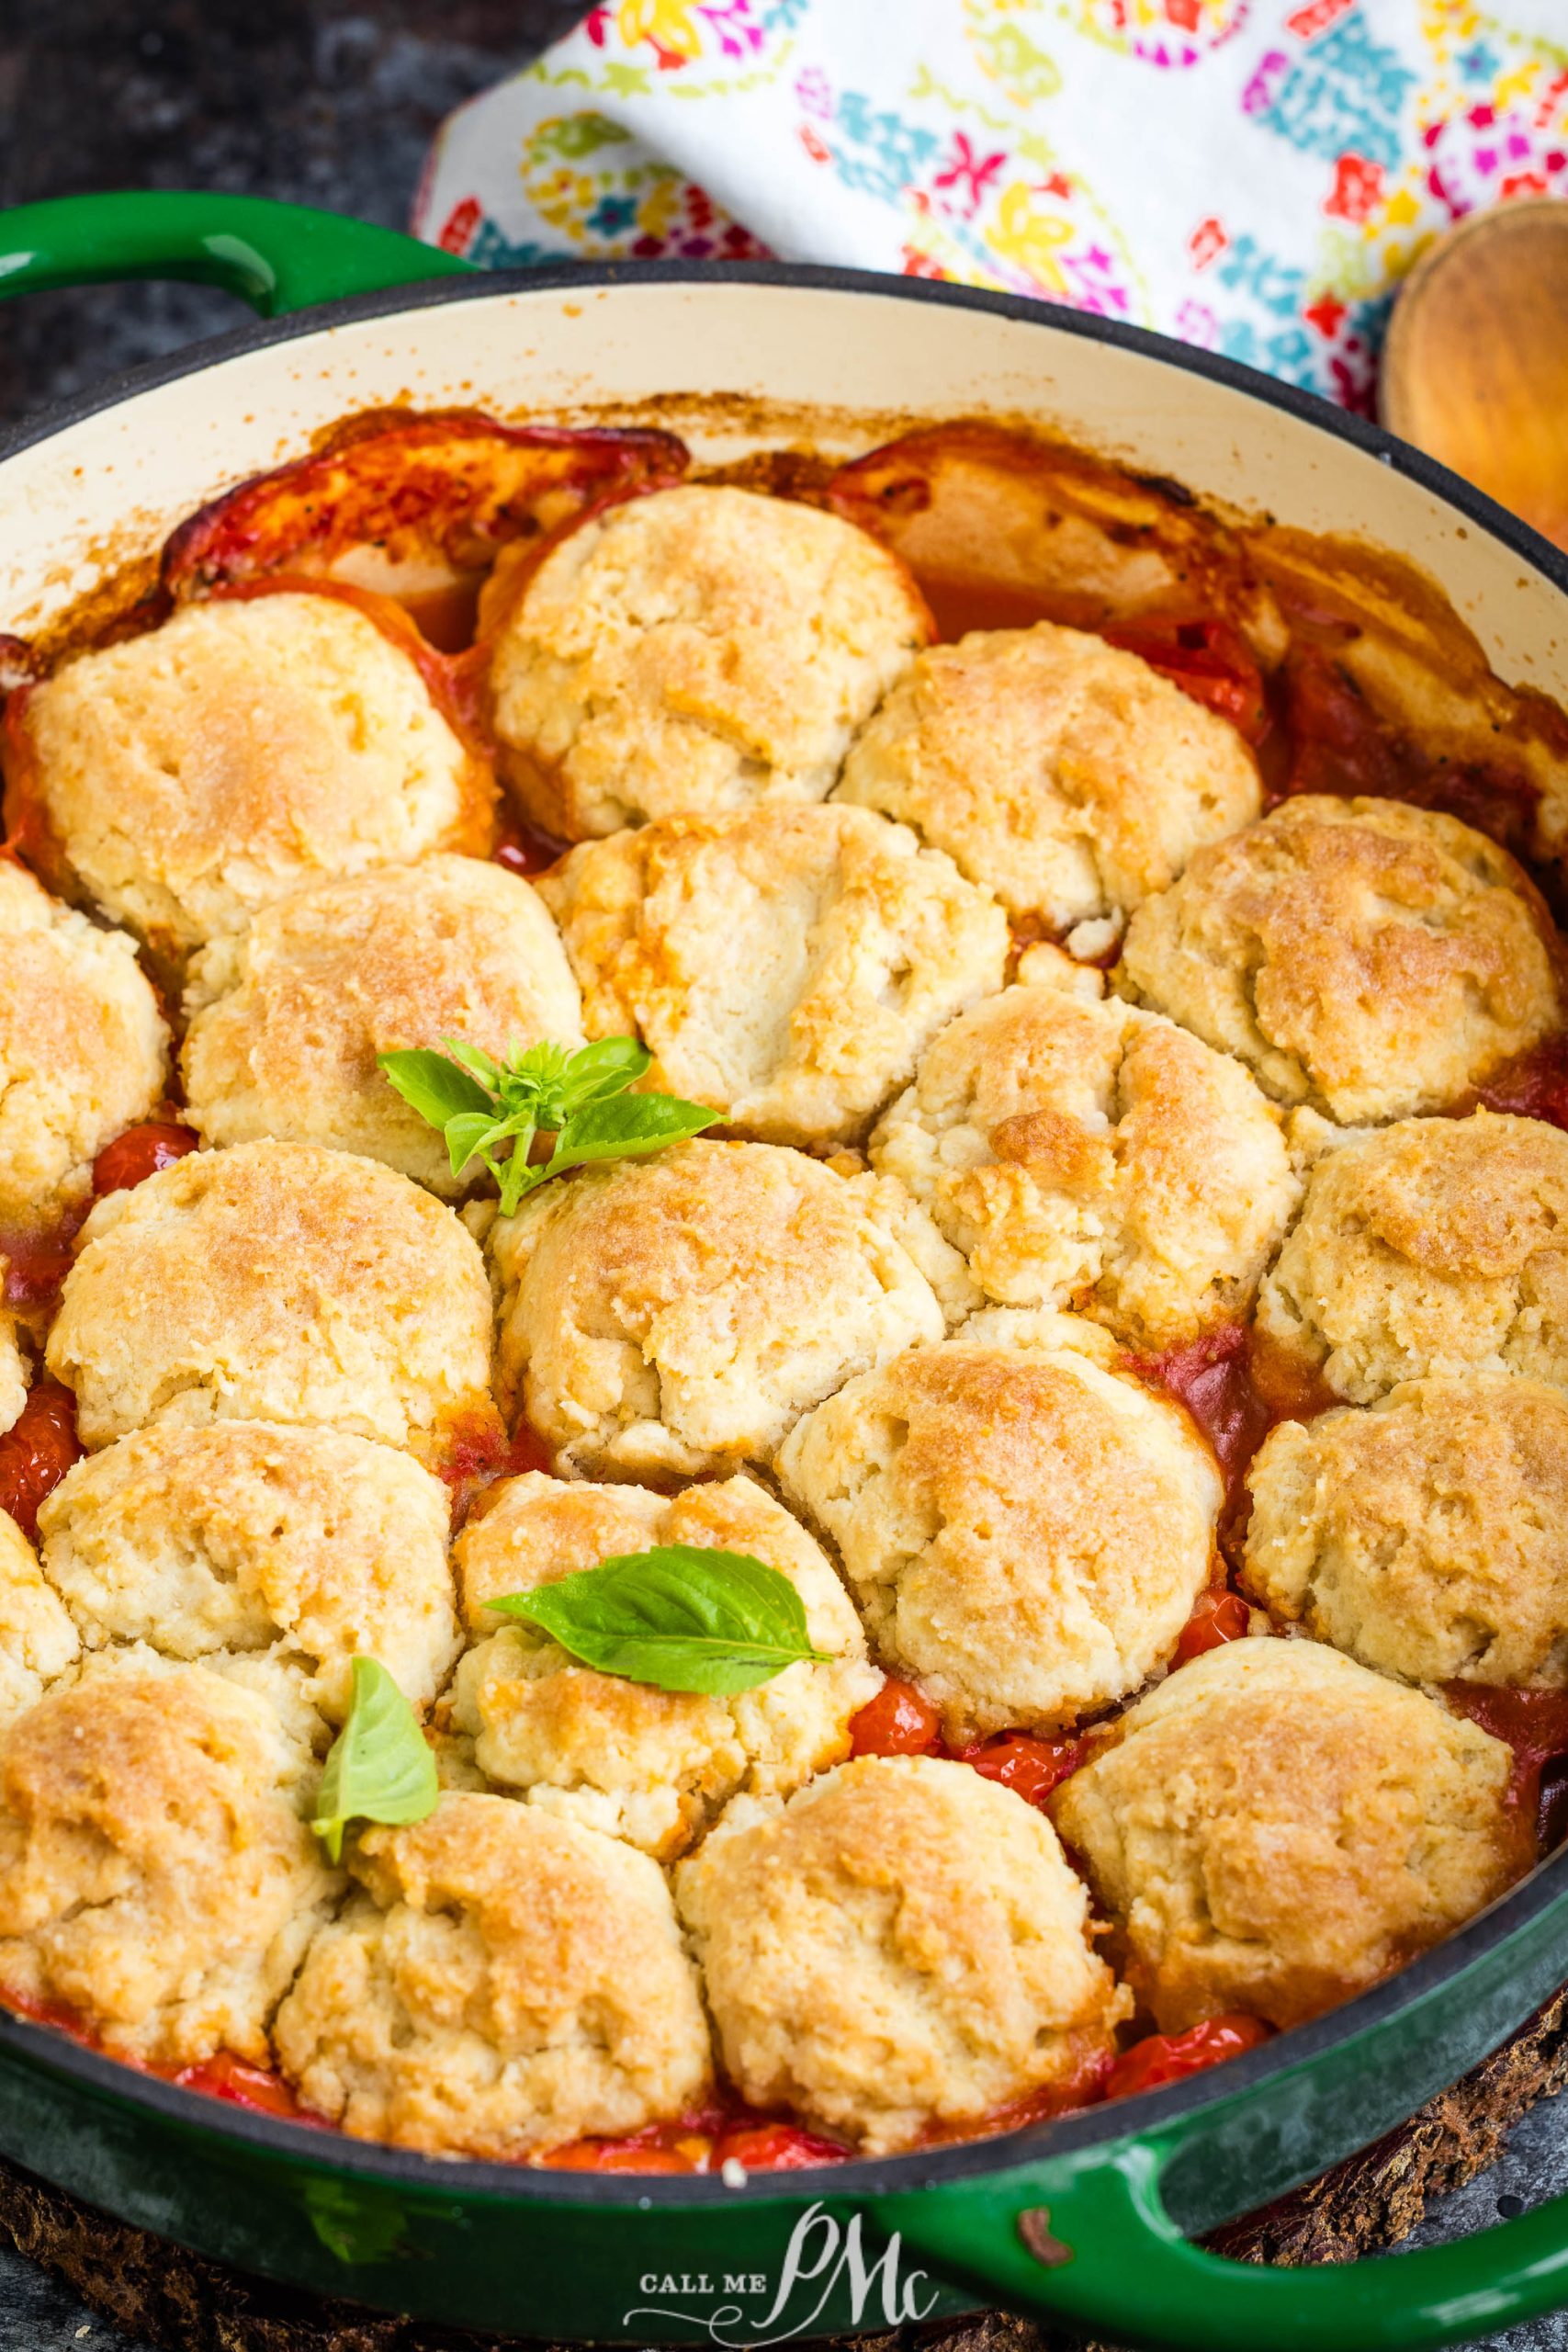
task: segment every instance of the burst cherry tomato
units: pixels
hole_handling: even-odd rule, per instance
[[[716,2170],[728,2161],[737,2161],[749,2171],[803,2169],[846,2161],[850,2152],[842,2146],[790,2122],[773,2122],[729,2132],[719,2140],[714,2151],[713,2164]]]
[[[1178,1668],[1210,1650],[1249,1634],[1250,1610],[1244,1598],[1222,1587],[1213,1585],[1201,1594],[1172,1654],[1172,1668]]]
[[[84,1452],[77,1437],[73,1395],[52,1379],[43,1378],[30,1391],[21,1415],[10,1430],[0,1436],[0,1509],[6,1510],[31,1542],[36,1540],[38,1509]]]
[[[186,1126],[172,1122],[146,1122],[130,1127],[97,1155],[94,1164],[93,1182],[95,1193],[100,1196],[136,1185],[198,1148],[198,1137]]]
[[[622,2140],[582,2140],[554,2150],[546,2160],[551,2169],[604,2173],[691,2174],[705,2169],[710,2150],[710,2143],[691,2141],[683,2146],[660,2146],[637,2134]]]
[[[1178,2035],[1152,2035],[1134,2043],[1114,2063],[1106,2084],[1106,2097],[1112,2099],[1131,2096],[1186,2077],[1253,2049],[1270,2038],[1272,2028],[1254,2017],[1237,2014],[1204,2020]]]
[[[1055,1788],[1077,1769],[1083,1759],[1084,1743],[1071,1738],[1044,1738],[1009,1733],[957,1752],[956,1759],[969,1766],[986,1778],[1001,1783],[1033,1805],[1041,1805]]]
[[[940,1713],[934,1705],[912,1684],[889,1677],[877,1695],[854,1715],[850,1724],[853,1757],[913,1755],[934,1752],[940,1741]]]
[[[204,2062],[183,2068],[171,2077],[179,2086],[193,2089],[251,2110],[299,2121],[313,2122],[319,2120],[300,2109],[288,2085],[273,2071],[249,2063],[226,2049]]]
[[[0,1238],[0,1251],[5,1257],[4,1301],[9,1308],[26,1310],[49,1306],[56,1297],[73,1262],[73,1242],[81,1222],[80,1213],[75,1213],[46,1234]]]

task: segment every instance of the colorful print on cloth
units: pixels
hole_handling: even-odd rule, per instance
[[[570,39],[449,119],[434,147],[414,211],[419,234],[489,266],[616,256],[749,259],[772,254],[984,285],[1158,328],[1359,408],[1371,408],[1382,332],[1396,286],[1434,237],[1472,209],[1524,196],[1568,196],[1568,0],[624,0],[593,9]]]

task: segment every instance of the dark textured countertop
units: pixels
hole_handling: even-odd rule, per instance
[[[0,203],[116,187],[223,188],[327,206],[400,228],[429,137],[448,109],[522,62],[580,15],[575,0],[383,0],[360,7],[331,0],[0,0]],[[0,313],[0,425],[248,315],[230,298],[196,288],[141,286],[40,296]],[[1519,2126],[1501,2164],[1437,2208],[1414,2244],[1472,2231],[1568,2187],[1568,2100],[1540,2107]],[[111,2330],[70,2291],[9,2249],[0,2247],[0,2352],[152,2352]],[[1568,2316],[1490,2339],[1492,2352],[1566,2352]]]

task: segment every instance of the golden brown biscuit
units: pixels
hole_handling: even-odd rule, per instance
[[[1111,1746],[1059,1786],[1049,1809],[1064,1838],[1087,1861],[1097,1895],[1119,1926],[1129,1981],[1163,2031],[1179,2032],[1203,2018],[1241,2011],[1288,2028],[1352,1996],[1438,1940],[1498,1894],[1529,1861],[1506,1803],[1513,1751],[1437,1702],[1309,1641],[1255,1638],[1231,1642],[1182,1667],[1116,1723]]]
[[[29,1366],[19,1343],[16,1318],[0,1308],[0,1433],[6,1431],[15,1424],[27,1401],[30,1376]],[[4,1251],[0,1249],[0,1283],[5,1273]]]
[[[1057,933],[1111,917],[1118,927],[1133,907],[1177,879],[1195,849],[1251,821],[1262,806],[1258,770],[1237,732],[1134,655],[1080,631],[1044,622],[1025,630],[976,631],[922,653],[854,742],[837,795],[908,822],[1019,917],[1033,917]]]
[[[226,1419],[202,1428],[155,1427],[129,1436],[76,1464],[39,1510],[39,1538],[44,1571],[89,1652],[141,1642],[167,1657],[198,1661],[243,1679],[286,1674],[305,1702],[334,1724],[347,1710],[353,1657],[373,1655],[421,1711],[434,1699],[459,1649],[447,1553],[448,1496],[441,1482],[405,1453],[335,1430]]]
[[[0,1728],[35,1703],[49,1685],[74,1664],[79,1651],[78,1635],[63,1605],[44,1577],[31,1546],[13,1518],[0,1510]]]
[[[1539,1689],[1568,1687],[1568,1396],[1534,1380],[1502,1375],[1409,1382],[1368,1410],[1348,1408],[1276,1427],[1250,1465],[1251,1506],[1243,1580],[1263,1606],[1378,1670],[1416,1683],[1457,1679]]]
[[[946,1344],[916,1348],[847,1385],[799,1423],[781,1449],[776,1467],[786,1496],[831,1538],[880,1659],[894,1672],[913,1676],[942,1711],[944,1732],[953,1746],[1010,1726],[1052,1730],[1135,1690],[1169,1653],[1210,1574],[1213,1530],[1223,1489],[1213,1458],[1178,1406],[1112,1370],[1116,1351],[1099,1327],[1043,1312],[993,1309],[976,1316]]]
[[[489,1286],[478,1249],[453,1213],[407,1180],[374,1161],[305,1145],[265,1142],[189,1155],[135,1187],[101,1199],[87,1220],[46,1350],[49,1370],[76,1391],[79,1434],[90,1448],[154,1422],[187,1428],[233,1419],[328,1425],[433,1455],[459,1424],[494,1420],[487,1389],[492,1323]]]
[[[874,2154],[914,2143],[929,2127],[974,2121],[1068,2076],[1130,2011],[1130,2000],[1091,1948],[1086,1895],[1044,1818],[1018,1796],[962,1765],[923,1758],[863,1758],[818,1779],[785,1804],[739,1798],[675,1877],[681,1913],[695,1944],[727,2071],[745,2098],[764,2109],[784,2105]]]
[[[952,1015],[1001,987],[1009,944],[1006,919],[997,902],[964,881],[948,859],[867,810],[813,807],[758,809],[737,818],[671,818],[577,848],[541,885],[584,993],[584,1024],[593,1037],[637,1033],[656,1057],[644,1084],[710,1105],[735,1129],[765,1141],[818,1147],[855,1137],[897,1086],[908,1080],[920,1048]]]
[[[357,1152],[384,1161],[447,1197],[459,1197],[471,1184],[453,1177],[444,1138],[400,1098],[377,1065],[379,1053],[460,1039],[498,1057],[543,1040],[573,1046],[581,1042],[580,997],[553,923],[529,884],[489,861],[439,854],[411,867],[391,866],[301,891],[260,911],[244,932],[215,941],[195,959],[186,997],[190,1025],[182,1055],[190,1119],[208,1144],[227,1145],[269,1136]]]
[[[1568,1387],[1568,1135],[1540,1121],[1479,1112],[1467,1119],[1414,1119],[1346,1144],[1319,1161],[1308,1178],[1300,1216],[1259,1293],[1257,1327],[1271,1345],[1350,1402],[1371,1403],[1402,1381],[1471,1372],[1514,1372]]]
[[[166,958],[178,958],[217,933],[236,929],[258,908],[312,881],[442,848],[484,850],[491,829],[491,782],[435,706],[414,662],[362,611],[330,594],[288,592],[185,605],[152,632],[78,657],[28,697],[23,722],[44,818],[75,886]]]
[[[267,2021],[333,1891],[333,1882],[300,1815],[299,1758],[265,1700],[197,1667],[97,1672],[45,1697],[12,1725],[0,1745],[0,1982],[9,1993],[73,2008],[112,2053],[165,2065],[197,2063],[221,2048],[265,2063]]]
[[[1503,1061],[1562,1025],[1563,1012],[1555,935],[1544,907],[1518,867],[1497,844],[1453,818],[1393,801],[1299,796],[1231,840],[1198,852],[1181,880],[1140,910],[1130,925],[1119,978],[1126,992],[1247,1063],[1275,1100],[1309,1105],[1343,1125],[1388,1120],[1450,1103]]]
[[[877,1692],[882,1678],[866,1662],[863,1634],[847,1595],[820,1549],[784,1509],[749,1477],[697,1485],[671,1498],[634,1487],[563,1483],[534,1473],[498,1487],[458,1540],[457,1556],[472,1645],[459,1666],[451,1702],[451,1719],[491,1781],[563,1816],[623,1838],[665,1860],[686,1846],[736,1791],[784,1793],[850,1754],[850,1718]],[[755,1689],[725,1699],[666,1690],[581,1667],[538,1630],[499,1618],[485,1604],[505,1594],[528,1591],[612,1557],[672,1544],[745,1554],[786,1576],[804,1603],[811,1645],[834,1663],[798,1662]]]
[[[578,841],[682,811],[715,815],[763,802],[821,800],[836,779],[852,736],[931,634],[930,616],[902,563],[868,535],[834,514],[728,486],[684,486],[619,503],[576,528],[543,560],[514,602],[501,575],[483,618],[496,630],[491,666],[492,713],[502,773],[526,816],[551,834]]]
[[[1280,1116],[1242,1067],[1168,1022],[1117,1002],[1094,1001],[1049,985],[1014,986],[954,1020],[926,1049],[912,1086],[888,1111],[870,1141],[874,1167],[899,1179],[931,1212],[988,1297],[1005,1305],[1072,1306],[1139,1346],[1166,1347],[1246,1313],[1300,1194]]]
[[[150,1115],[166,1089],[168,1034],[151,985],[137,965],[134,943],[125,933],[100,929],[49,896],[22,866],[0,858],[0,1233],[37,1231],[87,1196],[96,1154],[128,1126]]]
[[[275,2026],[277,2059],[305,2103],[354,2135],[437,2153],[507,2158],[593,2134],[625,2134],[694,2106],[709,2084],[709,2043],[694,1968],[682,1951],[669,1892],[655,1862],[621,1842],[501,1797],[449,1792],[432,1817],[412,1829],[367,1831],[359,1838],[350,1866],[364,1888],[337,1920],[321,1928]]]
[[[708,1476],[769,1458],[798,1415],[853,1375],[914,1342],[942,1338],[945,1317],[931,1278],[966,1299],[962,1263],[901,1188],[869,1178],[846,1178],[799,1153],[764,1145],[697,1141],[539,1188],[513,1218],[496,1221],[490,1244],[501,1287],[498,1374],[504,1396],[521,1404],[563,1472],[626,1478]]]

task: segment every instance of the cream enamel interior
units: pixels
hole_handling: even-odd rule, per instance
[[[1503,678],[1568,700],[1568,599],[1508,548],[1374,456],[1288,412],[1178,366],[1040,321],[834,286],[636,279],[602,287],[496,288],[292,335],[140,392],[22,449],[5,464],[0,551],[0,627],[25,635],[45,625],[102,578],[104,566],[152,548],[178,519],[238,480],[304,451],[322,428],[352,412],[393,403],[476,406],[511,418],[668,423],[709,463],[796,437],[851,453],[919,422],[987,412],[1035,424],[1237,509],[1314,531],[1350,532],[1419,566],[1444,590]]]

